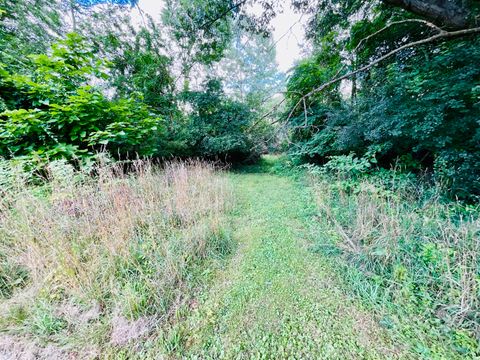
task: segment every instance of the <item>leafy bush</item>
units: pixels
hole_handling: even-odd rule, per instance
[[[306,115],[303,106],[298,106],[291,119],[293,145],[290,151],[291,155],[304,161],[325,163],[330,156],[347,155],[353,152],[361,158],[375,147],[377,151],[378,165],[387,168],[398,164],[398,160],[409,160],[400,165],[410,171],[428,170],[436,172],[436,176],[450,194],[459,198],[473,200],[480,194],[480,154],[478,144],[480,131],[478,86],[480,79],[480,68],[476,65],[480,62],[479,39],[465,39],[443,44],[402,51],[398,57],[381,64],[355,80],[357,85],[350,99],[339,99],[340,88],[329,88],[307,100]],[[300,94],[304,94],[333,77],[328,72],[328,67],[335,66],[335,61],[322,62],[317,60],[325,49],[319,48],[318,54],[309,61],[317,67],[307,66],[303,63],[297,66],[288,86],[290,104],[296,104]],[[387,43],[395,44],[394,37],[381,38]],[[365,56],[367,62],[372,54]]]
[[[246,160],[250,157],[255,156],[254,141],[248,133],[248,129],[251,124],[253,119],[253,115],[248,107],[243,104],[227,98],[223,92],[221,83],[217,80],[208,80],[204,85],[204,91],[188,92],[184,94],[184,99],[191,105],[192,110],[189,116],[190,126],[190,136],[193,154],[199,156],[206,156],[212,158],[217,158],[227,161],[241,161]]]
[[[5,100],[8,110],[0,114],[0,155],[6,158],[25,157],[44,163],[50,159],[63,158],[81,160],[90,157],[101,149],[108,149],[114,155],[126,156],[127,154],[154,155],[159,151],[164,125],[163,120],[154,114],[143,103],[141,98],[127,98],[116,100],[109,100],[99,88],[88,84],[95,79],[108,79],[107,70],[108,63],[95,59],[93,49],[89,46],[76,34],[69,34],[66,40],[53,45],[51,53],[32,56],[33,70],[31,76],[11,74],[4,69],[0,72],[2,85],[11,88],[11,96]]]

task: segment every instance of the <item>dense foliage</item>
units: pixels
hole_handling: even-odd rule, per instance
[[[192,107],[189,126],[193,130],[191,134],[194,154],[198,156],[205,155],[209,157],[218,158],[226,160],[245,160],[249,155],[253,146],[252,140],[246,135],[246,131],[252,120],[252,114],[247,105],[237,102],[226,97],[221,88],[221,83],[217,80],[210,80],[205,83],[203,91],[191,91],[184,94],[184,98]]]
[[[244,26],[234,25],[234,21],[240,21],[238,11],[227,12],[232,4],[208,0],[197,2],[167,1],[160,22],[140,12],[141,25],[134,22],[130,5],[135,6],[135,2],[102,1],[90,2],[57,1],[52,3],[4,0],[0,5],[1,24],[0,63],[0,157],[26,160],[30,164],[43,166],[49,160],[63,157],[78,163],[92,160],[97,152],[106,150],[119,159],[132,158],[139,156],[168,157],[198,156],[233,161],[253,159],[258,152],[257,139],[264,139],[265,125],[258,128],[262,135],[257,137],[249,129],[261,105],[258,100],[261,89],[256,85],[239,91],[235,80],[228,81],[229,95],[224,93],[221,81],[229,75],[216,71],[208,71],[234,44],[231,39],[244,37],[247,31]],[[254,78],[246,80],[258,84],[263,78],[276,80],[273,51],[269,51],[269,70],[256,69]],[[248,71],[244,66],[237,74]],[[195,12],[200,7],[206,11]]]
[[[306,99],[306,107],[298,106],[290,120],[294,143],[291,154],[298,159],[323,163],[331,156],[354,153],[358,156],[374,157],[379,165],[386,167],[395,166],[411,171],[430,170],[451,194],[463,198],[472,198],[480,194],[480,104],[479,99],[480,71],[478,64],[480,60],[479,40],[473,36],[444,43],[433,43],[405,49],[366,72],[353,76],[347,82],[339,83]],[[296,67],[288,83],[290,110],[302,95],[334,78],[343,69],[356,69],[406,43],[428,37],[433,31],[423,23],[415,23],[410,14],[383,6],[374,6],[374,10],[360,8],[358,2],[353,2],[343,10],[351,16],[355,14],[362,20],[345,22],[345,16],[335,17],[332,9],[327,6],[323,13],[319,10],[312,19],[309,33],[314,43],[314,54]],[[407,20],[411,21],[390,27],[365,41],[360,41],[392,22]],[[327,21],[330,25],[330,32],[323,26]],[[348,31],[350,37],[339,36]]]
[[[32,73],[28,75],[11,74],[3,68],[1,81],[6,109],[0,116],[0,131],[2,135],[0,153],[7,157],[30,157],[34,160],[59,158],[80,159],[104,148],[108,149],[117,154],[124,155],[128,153],[144,155],[153,155],[157,151],[156,147],[160,141],[163,127],[161,118],[151,113],[146,105],[138,98],[123,98],[116,100],[110,100],[96,87],[88,84],[88,80],[92,77],[108,79],[106,63],[95,59],[92,49],[87,46],[78,35],[70,34],[67,39],[53,45],[51,53],[32,56]]]

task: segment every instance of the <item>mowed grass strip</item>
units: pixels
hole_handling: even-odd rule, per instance
[[[238,207],[235,215],[235,239],[239,245],[237,253],[229,265],[218,277],[216,284],[199,299],[199,305],[185,321],[181,331],[183,338],[182,350],[174,355],[195,358],[246,358],[390,358],[399,356],[399,350],[395,348],[369,314],[361,310],[353,300],[347,297],[327,260],[309,251],[311,225],[317,212],[309,189],[290,178],[263,173],[245,173],[231,175],[238,201]]]

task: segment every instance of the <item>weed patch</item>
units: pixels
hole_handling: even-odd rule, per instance
[[[157,328],[166,323],[177,306],[193,295],[193,288],[201,285],[205,270],[234,250],[225,215],[231,206],[231,188],[226,178],[211,165],[203,162],[169,163],[160,170],[147,161],[137,161],[127,173],[123,164],[106,162],[94,169],[93,174],[80,171],[63,162],[51,163],[47,181],[33,187],[26,183],[13,183],[2,200],[0,218],[0,304],[2,308],[0,323],[2,331],[19,334],[28,338],[83,348],[93,345],[120,347],[132,340],[139,342]],[[21,173],[15,181],[22,182]]]
[[[444,202],[432,189],[404,177],[391,174],[392,183],[385,182],[385,173],[382,178],[368,177],[346,177],[324,172],[313,171],[312,183],[314,187],[319,211],[318,221],[323,225],[316,244],[316,251],[340,258],[342,276],[347,279],[351,289],[384,315],[382,323],[386,328],[394,328],[402,338],[407,340],[417,354],[429,357],[433,356],[456,357],[464,356],[473,357],[480,355],[480,296],[479,280],[480,276],[480,222],[477,210],[459,203]]]

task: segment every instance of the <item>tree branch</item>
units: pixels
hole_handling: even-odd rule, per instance
[[[427,38],[405,44],[391,51],[372,62],[346,74],[335,78],[308,92],[307,94],[303,95],[290,112],[286,121],[289,121],[297,108],[301,105],[304,100],[311,96],[324,90],[334,84],[357,74],[365,71],[403,50],[409,48],[433,42],[438,40],[442,40],[476,34],[480,33],[480,27],[454,31],[446,31],[442,30],[437,34]]]
[[[280,101],[276,104],[266,113],[265,113],[259,117],[257,121],[248,128],[248,131],[250,131],[255,128],[255,127],[261,123],[261,121],[268,117],[276,111],[287,99],[286,97],[283,97],[281,101]],[[297,94],[301,96],[303,95],[299,92],[293,91],[279,91],[281,92],[276,92],[268,96],[264,99],[262,100],[261,104],[263,105],[269,100],[276,95],[281,94],[285,95],[288,94]],[[269,124],[273,125],[281,121],[279,119]]]
[[[219,20],[223,18],[227,15],[232,11],[236,9],[245,4],[248,0],[243,0],[233,5],[222,13],[210,20],[200,26],[200,29],[205,30]]]
[[[286,101],[286,100],[285,96],[281,101],[273,106],[272,109],[260,117],[248,130],[250,131],[254,128],[259,125],[261,121],[268,117],[276,111],[280,106],[280,105]]]
[[[437,31],[437,33],[441,33],[445,31],[444,30],[432,23],[424,20],[418,19],[407,19],[405,20],[397,21],[389,23],[389,24],[377,31],[360,40],[356,47],[355,46],[354,52],[356,53],[361,46],[362,45],[369,40],[379,34],[385,31],[391,27],[397,25],[408,23],[419,23],[431,28]]]

